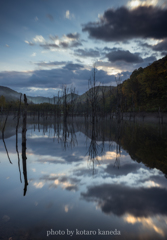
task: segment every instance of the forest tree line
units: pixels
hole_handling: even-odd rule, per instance
[[[100,115],[105,116],[112,113],[131,112],[150,112],[148,111],[155,112],[159,111],[166,112],[167,110],[167,56],[157,61],[145,68],[141,68],[134,70],[129,79],[128,79],[121,83],[121,77],[117,78],[116,77],[117,87],[110,86],[106,87],[97,84],[96,71],[95,66],[91,77],[88,81],[88,90],[85,95],[85,98],[81,100],[75,98],[75,88],[69,88],[64,85],[62,89],[63,102],[58,100],[58,102],[54,104],[47,103],[35,104],[29,104],[27,110],[30,111],[48,111],[53,112],[57,115],[64,115],[67,117],[68,115],[81,114],[90,115],[94,116],[96,114]],[[1,113],[4,109],[8,110],[9,108],[13,110],[17,110],[20,104],[19,100],[14,102],[6,102],[6,101],[4,96],[0,96]],[[71,95],[71,101],[67,100],[67,95]],[[21,109],[25,105],[21,102]]]

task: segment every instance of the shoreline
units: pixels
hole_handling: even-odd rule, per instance
[[[155,112],[150,112],[152,113],[148,112],[123,112],[125,113],[121,113],[120,116],[121,120],[128,120],[133,122],[137,121],[144,122],[161,123],[159,124],[167,123],[167,113],[165,112],[166,113],[160,112],[161,113]],[[116,116],[114,113],[113,117],[116,118]]]

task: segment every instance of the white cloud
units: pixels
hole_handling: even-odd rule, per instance
[[[143,1],[139,0],[130,0],[129,2],[128,0],[127,6],[131,9],[138,8],[136,7],[143,6],[156,6],[158,4],[158,0],[147,0]]]
[[[74,14],[71,14],[69,10],[67,10],[65,16],[65,18],[70,19],[75,18]]]
[[[42,35],[36,35],[35,38],[32,39],[36,42],[40,42],[41,43],[45,42],[45,40]]]
[[[68,20],[70,17],[70,12],[71,11],[67,10],[65,15]]]
[[[37,188],[42,188],[44,185],[44,183],[42,182],[35,182],[33,185]]]
[[[30,55],[33,57],[37,56],[36,55],[35,51],[33,54]]]
[[[26,40],[24,42],[31,46],[32,46],[34,45],[35,44]]]

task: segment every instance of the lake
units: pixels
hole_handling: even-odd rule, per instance
[[[167,130],[167,125],[139,122],[122,121],[118,123],[114,120],[100,120],[92,125],[90,120],[80,118],[70,119],[64,122],[56,119],[42,119],[38,122],[37,118],[29,118],[27,123],[26,144],[22,147],[22,123],[19,127],[17,145],[16,141],[16,122],[9,119],[5,131],[5,138],[0,140],[0,239],[20,240],[39,239],[122,239],[135,240],[142,239],[149,240],[167,239]],[[1,120],[1,130],[3,125]]]

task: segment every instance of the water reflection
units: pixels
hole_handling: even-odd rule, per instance
[[[20,237],[27,239],[48,239],[45,232],[50,229],[59,230],[77,230],[112,230],[117,229],[121,231],[121,236],[115,236],[119,239],[166,239],[167,235],[166,225],[167,221],[167,208],[166,204],[167,196],[166,178],[163,176],[167,174],[166,161],[166,126],[142,124],[107,120],[91,122],[81,118],[65,120],[52,118],[36,116],[25,118],[23,113],[18,130],[17,138],[15,138],[15,128],[18,118],[12,126],[8,118],[3,142],[4,140],[13,163],[11,166],[7,161],[6,152],[4,145],[0,145],[2,171],[0,177],[2,195],[0,213],[0,228],[5,238],[21,239]],[[22,185],[18,181],[18,170],[15,166],[19,167],[19,177],[21,181],[20,170],[22,166],[24,179],[23,188],[24,199],[20,191]],[[22,162],[20,162],[19,153],[22,152]],[[101,239],[101,235],[96,235],[96,239]],[[107,235],[103,238],[109,239],[112,237]],[[78,239],[77,234],[71,238]],[[88,236],[80,236],[82,240]],[[13,233],[13,228],[19,230]],[[82,223],[78,220],[82,218]]]

